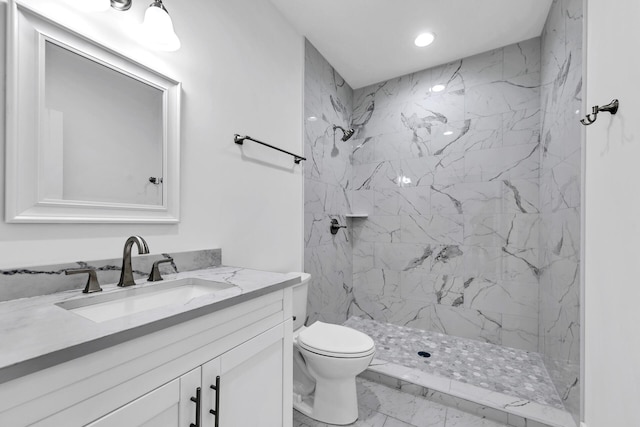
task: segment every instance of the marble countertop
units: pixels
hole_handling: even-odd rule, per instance
[[[236,285],[233,287],[195,298],[184,304],[172,304],[144,311],[137,314],[97,323],[58,306],[57,303],[125,291],[133,288],[119,288],[114,284],[102,286],[103,292],[95,294],[83,294],[81,289],[34,297],[0,302],[0,384],[8,381],[109,347],[257,297],[299,283],[299,276],[292,273],[286,274],[223,266],[213,268],[164,275],[164,282],[148,282],[144,279],[136,280],[136,289],[152,286],[158,283],[165,283],[169,280],[193,277]]]

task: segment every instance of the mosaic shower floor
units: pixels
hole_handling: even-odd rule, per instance
[[[553,384],[550,379],[539,354],[438,333],[378,322],[373,320],[351,317],[343,324],[371,336],[376,345],[376,359],[381,360],[405,367],[416,369],[441,377],[523,399],[562,410],[564,406]],[[417,352],[427,352],[431,357],[420,357]]]

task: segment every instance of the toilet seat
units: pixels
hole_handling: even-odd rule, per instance
[[[338,358],[357,358],[369,356],[375,352],[375,345],[373,340],[367,335],[354,329],[339,325],[325,323],[318,321],[306,328],[305,328],[297,334],[297,342],[300,347],[308,351],[324,356]]]

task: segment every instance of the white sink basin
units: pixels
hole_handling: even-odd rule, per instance
[[[56,305],[95,322],[102,322],[128,316],[164,306],[189,303],[192,299],[235,287],[231,284],[195,278],[185,278],[137,288],[135,286],[129,289],[98,295],[76,300],[61,302]]]

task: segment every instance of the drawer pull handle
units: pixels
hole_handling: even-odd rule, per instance
[[[199,386],[196,390],[196,397],[191,397],[190,400],[196,404],[196,420],[195,424],[191,423],[189,427],[201,427],[201,414],[201,389]]]
[[[214,427],[219,427],[220,409],[220,376],[216,376],[215,385],[210,385],[210,388],[216,392],[215,403],[215,409],[210,409],[209,412],[215,416],[215,422]]]

